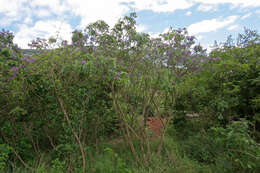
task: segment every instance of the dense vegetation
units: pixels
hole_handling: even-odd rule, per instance
[[[230,36],[225,43],[216,44],[214,49],[208,54],[202,46],[195,44],[196,37],[188,35],[186,29],[172,29],[156,38],[151,38],[147,33],[137,33],[134,13],[119,20],[117,24],[111,29],[104,21],[98,21],[87,26],[84,31],[74,31],[71,45],[67,41],[53,38],[48,40],[38,38],[29,45],[35,50],[25,55],[13,42],[14,35],[8,31],[3,30],[0,34],[0,172],[34,172],[41,173],[54,172],[126,173],[197,172],[213,173],[236,172],[255,173],[260,172],[260,87],[260,38],[257,32],[245,29],[245,33],[239,35],[236,41]],[[155,138],[147,126],[148,117],[162,117],[166,118],[160,137]]]

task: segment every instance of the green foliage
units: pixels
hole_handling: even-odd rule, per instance
[[[58,158],[52,161],[52,165],[51,172],[54,173],[63,173],[65,170],[65,162],[64,161],[60,161]]]
[[[259,172],[259,144],[255,141],[259,140],[260,108],[260,58],[260,51],[259,37],[256,31],[245,30],[245,34],[239,34],[236,45],[230,36],[226,43],[217,47],[208,55],[201,45],[195,45],[195,36],[189,36],[186,29],[170,29],[156,38],[151,38],[148,34],[136,32],[136,14],[132,13],[118,21],[112,29],[102,20],[88,25],[84,31],[74,31],[71,46],[67,41],[53,38],[45,39],[37,38],[29,45],[38,52],[29,56],[22,56],[19,49],[13,43],[13,34],[3,30],[0,34],[0,171],[11,170],[21,172],[22,166],[31,171],[38,172],[89,172],[147,172]],[[157,141],[152,139],[146,123],[147,117],[167,117],[173,120],[170,126],[170,137],[165,134]],[[98,148],[104,141],[113,138],[124,138],[124,142],[117,148],[110,147]],[[42,153],[48,153],[49,158],[42,162]],[[176,139],[181,140],[180,146],[171,140]],[[197,118],[186,116],[197,112]],[[235,121],[244,118],[248,121]],[[164,124],[165,130],[169,124]]]
[[[130,173],[133,171],[130,171],[127,167],[126,169],[126,164],[123,160],[123,159],[119,157],[117,153],[116,153],[110,148],[106,148],[105,151],[109,156],[113,162],[114,167],[111,170],[111,168],[107,170],[103,170],[103,171],[111,173]]]
[[[224,149],[223,153],[226,153],[220,158],[217,159],[222,159],[224,158],[227,162],[226,164],[229,166],[228,171],[233,171],[254,172],[258,172],[260,169],[260,147],[249,135],[249,130],[248,123],[249,122],[241,120],[243,121],[235,121],[230,124],[226,129],[222,128],[214,128],[212,129],[215,135],[216,145],[218,145],[223,149]],[[224,162],[219,162],[222,163]]]
[[[6,144],[0,144],[0,172],[2,169],[3,171],[6,166],[6,162],[8,161],[9,157],[10,153],[11,155],[12,147],[11,147]]]
[[[259,43],[255,44],[250,44],[239,47],[219,48],[212,51],[210,55],[215,58],[221,57],[219,61],[214,61],[205,65],[205,69],[196,75],[190,76],[180,84],[177,97],[179,101],[176,105],[176,109],[180,111],[184,109],[187,111],[196,112],[201,112],[207,114],[210,120],[216,123],[224,125],[228,123],[232,120],[237,120],[240,118],[245,118],[253,122],[253,125],[258,129],[257,124],[259,123],[256,117],[258,116],[259,109],[257,100],[259,88],[259,71],[260,69],[259,64],[260,60]]]
[[[183,140],[187,142],[182,142],[184,151],[187,155],[196,160],[205,164],[211,164],[216,166],[216,172],[258,172],[260,169],[259,161],[260,157],[260,146],[250,137],[249,132],[249,127],[247,121],[241,120],[243,121],[235,121],[233,122],[225,128],[221,127],[212,127],[206,134],[202,135],[196,134],[190,135],[188,139]]]

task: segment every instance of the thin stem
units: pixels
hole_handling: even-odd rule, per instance
[[[71,124],[71,122],[69,118],[69,115],[68,115],[63,103],[63,100],[59,97],[58,96],[58,100],[60,104],[62,110],[66,119],[67,123],[71,129],[74,136],[80,148],[81,156],[82,154],[82,159],[83,173],[85,173],[86,167],[85,155],[83,147],[78,135],[77,134],[73,128]]]

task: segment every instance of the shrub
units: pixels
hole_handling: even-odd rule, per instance
[[[258,172],[260,169],[260,146],[251,138],[249,134],[249,130],[248,121],[242,120],[240,121],[234,121],[225,128],[221,127],[212,127],[209,132],[204,135],[199,134],[189,137],[184,144],[184,150],[187,155],[192,158],[202,163],[215,165],[217,172]]]

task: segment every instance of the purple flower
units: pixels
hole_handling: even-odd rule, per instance
[[[23,62],[23,61],[27,61],[28,60],[28,56],[24,56],[24,58],[20,60]]]
[[[62,41],[62,45],[65,46],[69,45],[68,44],[68,42],[69,41],[66,40]]]
[[[29,59],[29,58],[30,57],[26,56],[22,59],[21,60],[22,62],[25,61],[29,63],[32,63],[36,61],[36,59],[34,58]]]
[[[20,64],[20,68],[24,68],[24,65],[22,64]]]
[[[14,67],[16,66],[12,67],[10,71],[14,73],[13,74],[11,78],[8,79],[10,80],[14,80],[16,76],[19,69],[19,67]]]
[[[189,51],[185,51],[185,55],[190,55],[191,52]]]
[[[196,38],[193,36],[189,36],[186,38],[190,41],[192,41]]]
[[[208,60],[211,61],[214,59],[211,57],[209,57]]]
[[[181,45],[181,48],[185,48],[186,46],[185,45]]]
[[[123,72],[118,72],[116,75],[115,79],[118,79],[122,73]]]
[[[12,67],[10,71],[13,72],[17,72],[19,69],[19,67],[14,67],[16,66]]]
[[[34,58],[29,59],[27,61],[28,63],[32,63],[36,61]]]
[[[81,60],[81,64],[84,65],[86,64],[86,61],[85,60]]]
[[[178,29],[177,32],[180,34],[182,31],[182,29]]]

